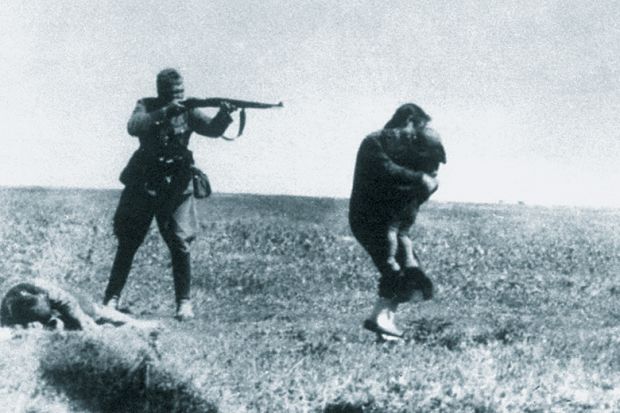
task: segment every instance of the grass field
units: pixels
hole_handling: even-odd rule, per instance
[[[193,247],[193,292],[197,319],[188,323],[175,322],[171,271],[168,252],[154,227],[138,253],[123,300],[138,317],[161,319],[165,328],[158,336],[144,337],[132,330],[110,328],[95,336],[37,330],[0,333],[0,405],[17,412],[148,411],[305,412],[620,412],[620,211],[535,207],[520,205],[428,204],[422,208],[413,234],[420,257],[438,289],[436,300],[404,306],[398,318],[408,334],[404,344],[382,345],[360,327],[374,300],[377,275],[368,257],[349,234],[346,200],[288,197],[219,194],[199,203],[201,233]],[[0,189],[0,293],[17,280],[41,276],[100,301],[116,249],[110,223],[119,194],[115,191],[34,189]]]

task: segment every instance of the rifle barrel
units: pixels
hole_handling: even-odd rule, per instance
[[[196,99],[197,98],[188,99],[191,103],[191,107],[217,107],[221,106],[225,102],[226,102],[240,109],[246,108],[257,109],[266,109],[278,107],[283,107],[282,101],[276,104],[242,100],[225,98],[214,97],[216,98]]]

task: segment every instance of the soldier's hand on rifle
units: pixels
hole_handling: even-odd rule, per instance
[[[165,116],[166,118],[170,118],[178,115],[182,113],[187,110],[187,107],[181,102],[183,101],[173,101],[166,106],[165,106],[164,110]]]
[[[201,99],[191,97],[183,100],[179,101],[179,104],[183,105],[185,108],[190,109],[200,107],[200,103]]]
[[[187,109],[190,109],[200,107],[207,107],[203,104],[205,99],[193,98],[192,97],[179,101],[178,103]],[[230,102],[222,101],[219,105],[220,110],[222,110],[229,114],[237,110],[239,108]],[[212,107],[212,105],[207,105],[208,107]]]
[[[229,114],[232,113],[238,109],[236,106],[229,102],[223,101],[220,106],[220,110],[224,111]]]

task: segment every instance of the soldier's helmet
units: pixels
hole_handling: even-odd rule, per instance
[[[52,315],[52,311],[49,299],[47,294],[44,290],[29,283],[20,283],[11,288],[4,297],[0,306],[0,324],[4,326],[25,325],[34,322],[40,322],[44,324],[48,322]]]
[[[156,79],[156,84],[157,92],[159,96],[164,96],[169,93],[172,86],[183,82],[183,78],[179,71],[173,68],[166,68],[159,72]]]

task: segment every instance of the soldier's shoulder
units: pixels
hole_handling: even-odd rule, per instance
[[[159,99],[156,97],[143,97],[137,100],[137,105],[141,105],[145,106],[148,110],[159,105]]]
[[[378,130],[373,132],[372,132],[366,136],[364,140],[375,140],[380,138],[382,134],[383,131],[382,130]]]
[[[150,103],[155,102],[159,100],[157,97],[143,97],[138,100],[139,101],[147,103]]]

